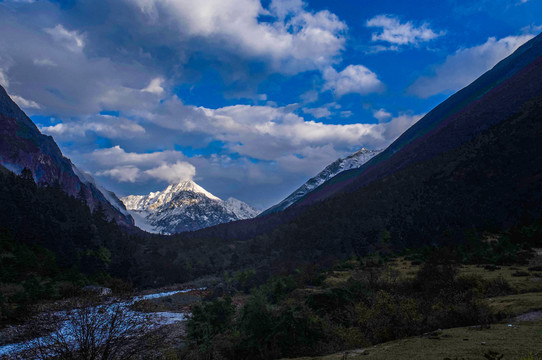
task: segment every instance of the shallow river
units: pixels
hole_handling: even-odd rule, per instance
[[[148,319],[150,318],[157,327],[171,324],[177,322],[186,321],[187,315],[182,313],[168,312],[164,312],[142,313],[130,310],[129,311],[133,314],[142,318]],[[28,349],[29,345],[36,342],[38,339],[33,339],[25,342],[15,343],[0,346],[0,359],[8,359],[12,356],[14,356],[25,349]],[[157,293],[133,297],[131,300],[121,303],[121,306],[128,308],[131,305],[138,301],[160,298],[180,293],[185,293],[193,291],[195,289],[188,289],[186,290],[182,290]],[[107,303],[99,306],[108,307]]]

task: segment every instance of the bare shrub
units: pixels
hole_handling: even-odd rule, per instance
[[[37,337],[33,340],[27,342],[24,347],[23,358],[42,360],[50,359],[67,360],[128,360],[140,358],[154,348],[152,343],[153,337],[149,335],[156,325],[148,315],[132,311],[129,307],[129,302],[114,300],[104,304],[99,304],[97,298],[88,297],[74,301],[70,310],[61,312],[43,314],[33,319],[37,329],[46,325],[51,331],[46,335]]]

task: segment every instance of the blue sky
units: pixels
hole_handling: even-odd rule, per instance
[[[77,166],[93,174],[97,180],[121,196],[160,190],[169,183],[190,177],[220,198],[235,197],[262,209],[275,204],[332,161],[363,148],[382,149],[436,105],[479,76],[542,30],[542,0],[432,1],[214,0],[103,0],[64,1],[0,0],[0,83],[46,134],[52,135],[65,153]]]

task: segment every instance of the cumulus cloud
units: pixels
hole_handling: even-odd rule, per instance
[[[123,138],[130,139],[145,134],[145,129],[140,125],[127,119],[106,115],[102,115],[84,120],[60,123],[50,126],[41,127],[40,131],[53,136],[58,140],[63,141],[78,139],[87,136],[87,132],[112,139]]]
[[[106,167],[109,169],[97,171],[96,176],[107,176],[115,179],[121,182],[132,182],[130,183],[145,181],[151,178],[165,181],[169,183],[177,182],[181,180],[191,179],[196,175],[196,170],[195,166],[185,161],[179,159],[184,159],[183,152],[173,151],[146,153],[135,153],[127,152],[119,146],[116,146],[111,148],[99,149],[86,156],[93,160],[102,167]],[[157,162],[161,165],[156,166]]]
[[[349,65],[343,71],[338,72],[331,67],[326,68],[323,73],[323,78],[325,81],[322,91],[331,90],[339,97],[349,93],[358,93],[364,95],[370,93],[382,91],[384,87],[383,83],[378,78],[376,74],[364,66],[360,65]]]
[[[269,7],[271,12],[275,15],[280,19],[285,19],[289,14],[296,13],[300,13],[303,9],[304,4],[302,0],[272,0]]]
[[[145,169],[149,169],[153,167],[158,163],[175,163],[178,161],[186,159],[181,151],[159,151],[147,153],[126,152],[123,148],[118,145],[114,146],[114,147],[101,149],[97,149],[86,156],[101,167],[112,167],[116,165],[129,166],[136,166]]]
[[[26,99],[20,96],[10,94],[11,99],[18,105],[23,108],[37,109],[41,108],[39,104],[34,101]]]
[[[94,173],[99,176],[108,176],[115,179],[120,182],[129,182],[133,183],[137,181],[140,177],[141,173],[140,169],[134,166],[118,166],[111,169],[104,170]]]
[[[320,107],[316,107],[312,108],[306,107],[300,108],[303,113],[312,115],[316,119],[324,118],[328,118],[336,114],[337,114],[337,110],[341,109],[341,105],[335,102],[331,102],[324,105]],[[343,116],[340,112],[338,116]]]
[[[372,147],[380,147],[388,144],[392,140],[383,133],[385,125],[366,123],[344,124],[327,124],[317,121],[310,121],[295,113],[297,106],[288,106],[280,107],[270,106],[236,105],[214,109],[189,105],[185,105],[178,97],[173,96],[157,103],[149,109],[135,107],[124,114],[130,118],[139,118],[139,124],[155,124],[157,128],[146,127],[145,141],[154,141],[159,144],[163,141],[164,131],[170,133],[167,129],[174,130],[177,137],[184,136],[206,138],[221,141],[224,145],[224,151],[266,161],[276,161],[286,154],[298,153],[300,149],[317,148],[331,143],[339,151],[347,151],[354,146],[361,145]],[[341,109],[337,103],[328,103],[321,109],[302,109],[302,111],[325,117],[329,112]],[[107,158],[114,158],[120,161],[130,155],[122,154],[107,154]],[[140,157],[150,158],[152,155],[145,154]],[[108,151],[119,151],[119,148]],[[346,117],[352,113],[344,113]],[[152,159],[155,163],[159,159]]]
[[[152,79],[147,87],[141,90],[143,92],[148,92],[154,94],[160,95],[165,92],[164,91],[164,87],[163,89],[162,84],[164,82],[164,78],[156,78]]]
[[[427,23],[424,23],[419,26],[410,21],[403,23],[395,16],[391,15],[378,15],[368,20],[365,25],[372,28],[380,28],[379,32],[373,32],[371,37],[373,42],[386,42],[394,46],[390,50],[398,49],[397,45],[417,45],[421,43],[430,41],[444,34],[444,32],[440,32],[438,33],[431,29]]]
[[[300,98],[304,104],[307,104],[315,102],[318,100],[319,94],[316,90],[310,90],[306,92],[302,94],[301,94]]]
[[[444,63],[437,66],[432,75],[420,77],[409,87],[408,91],[416,96],[424,98],[441,93],[451,93],[460,89],[469,84],[500,61],[512,53],[520,46],[535,36],[531,34],[527,34],[516,36],[509,36],[498,40],[491,36],[485,43],[473,47],[460,49],[453,54],[447,57]]]
[[[265,58],[275,71],[290,73],[312,69],[320,68],[334,62],[335,58],[344,47],[344,33],[347,29],[346,24],[339,20],[337,16],[325,10],[317,12],[306,11],[301,1],[287,0],[272,1],[268,10],[263,7],[259,0],[208,0],[196,1],[182,0],[178,1],[166,0],[124,0],[137,8],[155,28],[163,27],[165,31],[175,30],[178,36],[185,39],[193,37],[210,41],[217,47],[229,47],[250,56]],[[276,20],[263,22],[258,19],[263,15],[274,16]]]
[[[392,117],[392,114],[386,111],[385,109],[381,108],[381,109],[373,111],[373,116],[380,122],[382,122]]]
[[[357,143],[371,140],[371,124],[352,124],[346,125],[328,124],[312,121],[308,121],[284,108],[257,106],[238,105],[212,110],[206,109],[210,126],[201,130],[215,132],[215,137],[229,144],[232,150],[241,154],[265,160],[275,160],[282,155],[294,152],[299,148],[307,146],[321,146],[329,142],[346,146],[351,146]]]
[[[317,119],[330,117],[332,114],[328,108],[329,107],[320,107],[316,108],[301,108],[304,113],[312,115],[313,117]]]
[[[294,172],[312,176],[321,167],[341,156],[345,155],[360,146],[375,148],[385,147],[421,116],[400,115],[394,118],[381,116],[381,124],[326,124],[316,121],[309,121],[294,113],[293,107],[282,107],[239,105],[213,109],[184,105],[175,97],[160,103],[156,110],[144,115],[148,115],[147,122],[155,122],[162,127],[174,129],[180,134],[199,134],[223,142],[225,154],[237,154],[246,159],[258,159],[257,165],[245,160],[233,160],[227,155],[218,162],[210,162],[210,158],[203,160],[201,156],[188,158],[179,151],[157,151],[146,153],[127,152],[119,146],[94,151],[86,157],[86,161],[94,164],[100,169],[113,170],[118,167],[131,166],[131,176],[125,179],[142,181],[152,174],[147,171],[163,163],[170,166],[178,161],[191,162],[199,171],[200,176],[226,176],[219,173],[234,174],[253,182],[271,181],[258,178],[259,174],[276,177],[276,172]],[[162,140],[162,133],[149,131],[145,135],[159,144]],[[223,169],[231,166],[239,171],[227,172],[211,169]],[[324,109],[337,109],[338,105],[330,102]],[[103,175],[119,176],[118,171],[99,173]],[[305,161],[305,166],[294,166],[293,164]],[[141,171],[137,174],[133,167],[137,167]],[[197,122],[194,117],[189,114],[197,114]],[[321,155],[324,148],[327,155]],[[247,179],[247,175],[255,178]]]
[[[0,47],[4,50],[0,56],[0,80],[4,77],[3,85],[9,85],[11,93],[26,99],[30,99],[39,105],[43,114],[60,118],[83,119],[105,110],[120,110],[136,105],[140,107],[155,101],[158,96],[156,93],[140,91],[152,84],[152,79],[158,78],[151,68],[146,68],[136,61],[116,62],[111,57],[89,56],[83,50],[87,49],[80,31],[70,31],[59,25],[45,27],[39,23],[40,17],[32,17],[36,22],[25,22],[26,17],[16,17],[17,13],[2,13],[0,21],[0,33],[10,35],[0,37]],[[46,2],[39,4],[43,11],[52,5]],[[30,9],[38,5],[29,5]],[[50,11],[57,11],[55,6]]]
[[[163,163],[159,166],[145,171],[145,175],[146,174],[157,179],[164,180],[170,183],[178,182],[178,181],[191,179],[195,176],[196,172],[195,168],[192,164],[185,162],[178,161],[177,163],[171,164]]]
[[[63,44],[70,50],[74,52],[81,52],[85,46],[84,35],[83,35],[76,31],[70,31],[65,28],[61,23],[52,28],[47,28],[43,30],[52,36],[54,40],[58,42]]]

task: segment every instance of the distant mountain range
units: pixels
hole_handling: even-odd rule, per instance
[[[114,194],[97,185],[92,177],[76,168],[70,160],[64,156],[52,137],[43,135],[32,121],[11,99],[4,88],[0,86],[0,164],[18,174],[25,168],[31,171],[35,181],[40,185],[45,186],[59,185],[67,194],[84,199],[92,211],[101,207],[109,219],[115,219],[120,225],[132,226],[134,222],[122,203]]]
[[[361,167],[365,163],[383,151],[381,150],[370,150],[363,148],[358,151],[350,155],[343,159],[339,159],[329,165],[322,171],[302,185],[286,198],[282,201],[262,213],[261,216],[276,212],[282,211],[298,201],[313,190],[336,175],[344,171]]]
[[[156,233],[171,234],[192,231],[223,223],[250,218],[257,216],[259,211],[245,203],[234,198],[230,198],[224,201],[210,193],[191,180],[185,180],[175,184],[169,185],[165,190],[144,195],[132,195],[120,198],[134,218],[137,226],[144,230]]]

